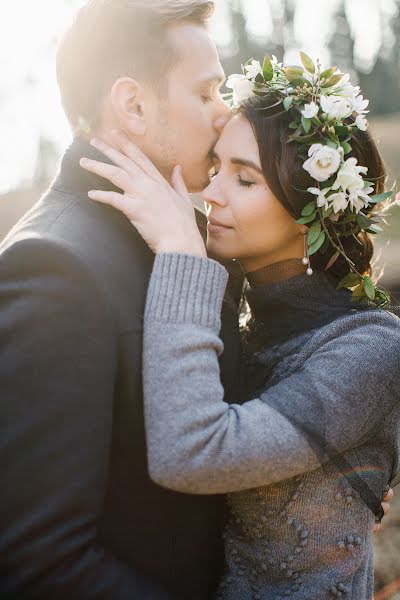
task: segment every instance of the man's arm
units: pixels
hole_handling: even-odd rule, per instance
[[[116,366],[117,338],[111,314],[90,274],[68,249],[54,242],[36,239],[17,242],[0,256],[0,306],[1,322],[0,345],[0,471],[1,483],[0,506],[0,597],[69,600],[154,600],[171,598],[168,594],[118,560],[98,540],[98,523],[102,513],[107,480],[112,431],[113,393]]]

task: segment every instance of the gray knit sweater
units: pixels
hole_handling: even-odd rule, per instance
[[[371,537],[374,515],[364,500],[362,484],[379,503],[385,484],[394,482],[398,471],[400,414],[399,407],[400,323],[391,313],[377,310],[356,310],[345,295],[337,294],[324,275],[293,278],[289,284],[275,285],[275,302],[286,303],[292,296],[310,318],[307,326],[297,327],[288,310],[288,339],[277,343],[276,334],[258,355],[268,368],[264,386],[259,395],[241,405],[224,403],[217,356],[224,350],[219,338],[220,312],[227,280],[226,270],[214,261],[189,256],[164,254],[156,257],[148,293],[144,327],[144,388],[149,470],[153,480],[166,487],[186,493],[228,493],[229,516],[225,532],[226,571],[217,595],[225,600],[274,600],[287,597],[299,600],[320,600],[337,597],[355,600],[371,600],[373,593],[373,563]],[[270,323],[272,335],[280,330],[275,316]],[[332,314],[325,324],[320,319],[322,314]],[[268,296],[266,304],[274,315],[273,306]],[[254,309],[260,312],[259,298]],[[333,452],[341,453],[338,462]]]

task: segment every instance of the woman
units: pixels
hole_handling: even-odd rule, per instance
[[[394,482],[398,467],[400,321],[392,314],[368,303],[355,303],[351,293],[381,300],[386,296],[370,281],[372,246],[366,231],[376,224],[370,217],[372,187],[382,200],[384,173],[382,162],[363,120],[331,114],[337,83],[326,90],[324,100],[313,90],[327,78],[301,77],[314,83],[312,90],[294,85],[280,65],[265,64],[263,82],[254,79],[254,90],[260,93],[243,101],[216,144],[214,159],[216,174],[202,195],[208,207],[208,251],[216,257],[238,260],[249,282],[245,294],[251,317],[243,328],[247,361],[245,402],[240,405],[225,403],[217,356],[224,350],[219,339],[220,312],[227,281],[226,270],[207,256],[178,167],[173,171],[171,187],[132,143],[119,135],[115,140],[120,152],[99,141],[92,142],[119,167],[88,161],[83,166],[109,179],[126,193],[92,191],[90,197],[122,209],[157,254],[148,292],[144,326],[144,381],[149,470],[154,481],[173,490],[190,493],[228,493],[229,514],[225,532],[226,570],[217,595],[225,600],[296,598],[317,600],[340,597],[362,600],[373,598],[372,524],[386,486]],[[305,118],[324,144],[316,147]],[[367,167],[369,181],[356,188]],[[358,117],[365,113],[365,104],[358,99]],[[281,109],[280,96],[294,98]],[[337,137],[337,153],[326,141]],[[352,132],[350,150],[343,131]],[[296,125],[299,144],[291,138]]]

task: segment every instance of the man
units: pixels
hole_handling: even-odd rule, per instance
[[[154,600],[172,598],[211,598],[223,562],[220,531],[220,502],[217,497],[176,494],[154,485],[147,474],[141,379],[142,314],[153,256],[129,222],[115,211],[88,201],[88,190],[106,185],[79,167],[81,156],[97,156],[84,137],[89,130],[106,138],[115,126],[128,133],[168,178],[175,163],[181,163],[187,185],[195,192],[209,183],[210,153],[229,112],[218,92],[225,77],[206,26],[214,5],[203,0],[91,0],[81,9],[58,49],[57,72],[63,105],[76,137],[62,160],[61,171],[45,197],[22,220],[2,243],[0,297],[2,318],[0,380],[1,389],[0,462],[2,485],[0,504],[0,598],[66,600]]]

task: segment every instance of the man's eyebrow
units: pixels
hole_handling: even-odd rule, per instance
[[[226,77],[225,73],[222,71],[220,72],[214,73],[207,76],[206,76],[200,80],[200,84],[202,85],[207,84],[218,84],[221,86],[226,81]]]
[[[263,171],[262,170],[257,164],[252,161],[246,159],[234,157],[232,158],[231,158],[230,162],[235,165],[242,165],[251,168],[255,170],[262,175],[263,175]],[[220,161],[220,159],[218,155],[215,151],[216,150],[212,150],[210,153],[210,157],[219,161]]]

